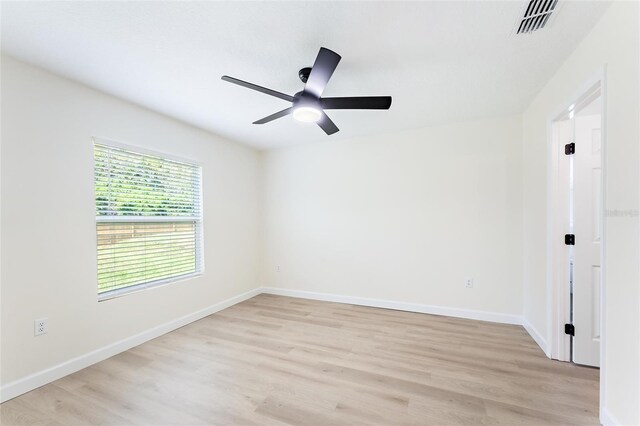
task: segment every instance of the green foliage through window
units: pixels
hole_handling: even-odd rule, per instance
[[[196,216],[198,206],[195,200],[199,195],[199,185],[200,175],[199,168],[192,165],[172,161],[152,156],[137,154],[96,144],[94,153],[95,167],[95,193],[97,214],[105,216]]]

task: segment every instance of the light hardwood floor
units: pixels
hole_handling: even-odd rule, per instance
[[[548,360],[522,327],[269,295],[260,295],[0,405],[2,425],[27,424],[97,424],[192,425],[373,424],[382,425],[417,424],[431,425],[483,424],[598,424],[598,370]]]

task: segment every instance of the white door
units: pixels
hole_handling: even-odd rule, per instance
[[[573,340],[573,359],[575,363],[592,366],[600,366],[600,316],[601,268],[602,206],[601,135],[601,122],[600,97],[575,114],[574,121],[575,154],[573,156],[573,232],[575,236],[575,245],[573,253],[573,321],[575,332]]]

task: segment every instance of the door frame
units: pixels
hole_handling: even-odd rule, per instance
[[[569,205],[567,201],[570,195],[568,185],[561,185],[560,182],[567,182],[569,178],[569,167],[560,168],[560,162],[567,160],[561,151],[562,146],[569,141],[562,141],[558,139],[556,124],[568,120],[568,107],[550,123],[550,168],[552,172],[549,183],[550,196],[548,205],[549,213],[547,242],[548,246],[548,279],[552,285],[547,299],[549,303],[548,309],[550,329],[547,334],[551,337],[548,357],[562,361],[570,361],[570,338],[562,332],[565,323],[569,322],[570,312],[569,270],[568,266],[570,259],[569,252],[561,237],[569,231],[567,221],[569,214]],[[572,130],[572,134],[576,131]]]
[[[569,112],[599,89],[602,108],[602,133],[601,145],[602,177],[601,222],[602,236],[600,258],[601,256],[601,288],[600,311],[601,322],[600,351],[600,376],[604,377],[606,329],[606,314],[605,310],[606,290],[606,244],[607,240],[605,208],[606,204],[607,116],[606,66],[597,71],[594,76],[583,84],[577,92],[557,108],[555,112],[549,116],[547,130],[548,137],[547,208],[547,330],[548,345],[547,356],[562,361],[570,361],[570,338],[563,332],[564,325],[570,317],[570,305],[568,283],[568,252],[561,239],[566,230],[566,209],[563,210],[561,200],[566,200],[569,191],[561,189],[558,184],[560,177],[559,161],[560,143],[554,136],[555,122],[568,118]],[[603,401],[604,381],[600,381],[600,400]]]

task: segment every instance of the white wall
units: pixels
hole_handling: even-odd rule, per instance
[[[524,316],[550,342],[550,324],[547,306],[546,253],[547,165],[547,125],[554,112],[579,94],[581,87],[605,66],[607,75],[606,94],[606,210],[617,210],[629,213],[622,216],[608,215],[605,225],[606,234],[605,285],[606,290],[604,359],[602,365],[603,404],[607,415],[624,424],[640,424],[640,320],[638,307],[640,275],[638,267],[640,258],[638,209],[639,205],[639,106],[638,101],[640,70],[639,61],[638,2],[614,2],[600,21],[538,95],[524,113],[523,170],[524,209],[523,250]]]
[[[258,232],[258,193],[259,153],[248,148],[3,56],[2,61],[2,154],[1,159],[2,225],[2,359],[1,380],[3,385],[204,308],[238,294],[255,288],[257,280]],[[201,162],[203,166],[205,273],[200,277],[98,303],[97,294],[92,135],[107,138]],[[49,334],[33,337],[33,320],[41,317],[49,317]]]
[[[522,308],[521,277],[521,116],[517,116],[449,125],[348,140],[338,140],[264,152],[264,194],[265,204],[263,285],[291,289],[432,305],[460,309],[520,315]],[[465,289],[463,279],[469,275],[475,279],[474,289]]]

